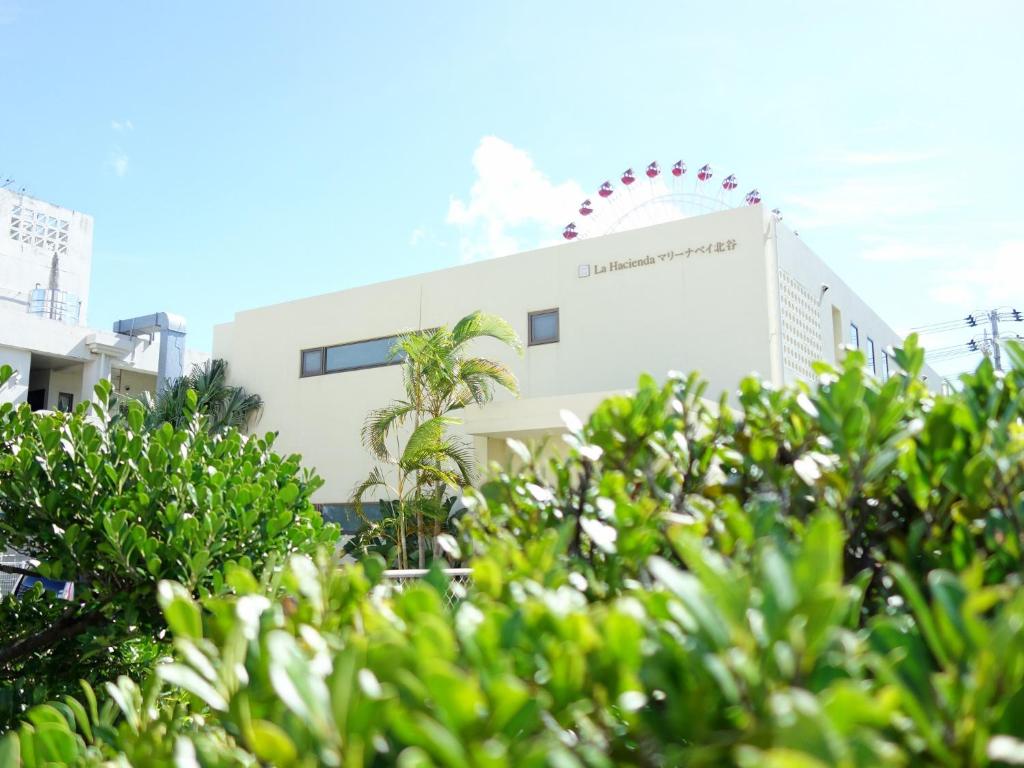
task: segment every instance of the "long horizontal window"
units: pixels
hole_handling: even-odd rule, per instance
[[[340,526],[343,533],[350,535],[357,533],[366,525],[364,519],[357,514],[354,503],[348,502],[344,503],[328,503],[314,505],[319,509],[324,521],[336,523]],[[382,515],[382,505],[378,502],[364,502],[362,511],[366,519],[372,522],[380,520]]]
[[[305,377],[398,364],[404,361],[404,354],[393,354],[393,349],[399,337],[394,335],[386,337],[324,347],[308,349],[301,351],[300,376]]]

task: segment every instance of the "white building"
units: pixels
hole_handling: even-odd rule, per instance
[[[500,358],[516,373],[522,391],[518,400],[500,393],[494,402],[465,414],[464,432],[472,439],[479,462],[506,458],[506,438],[532,439],[562,431],[561,409],[570,409],[583,418],[608,394],[630,389],[643,371],[660,377],[670,370],[698,370],[710,383],[709,395],[734,391],[742,377],[755,372],[777,384],[812,375],[812,361],[839,361],[848,343],[864,350],[876,375],[887,377],[895,364],[886,350],[901,338],[799,239],[757,204],[324,295],[236,313],[234,321],[215,327],[213,354],[228,360],[233,382],[261,395],[266,403],[259,429],[279,431],[278,449],[299,452],[327,481],[315,498],[343,518],[355,484],[366,477],[374,462],[360,443],[360,429],[367,412],[401,396],[400,371],[388,364],[388,351],[396,334],[452,323],[475,309],[497,314],[512,323],[527,346],[522,358],[494,343],[481,342],[479,353]],[[930,371],[928,384],[938,387],[939,377]]]
[[[117,391],[131,395],[155,391],[162,361],[165,375],[177,376],[192,359],[185,359],[183,319],[163,314],[116,323],[117,333],[87,326],[92,249],[93,217],[0,188],[0,365],[9,364],[16,372],[14,380],[0,390],[0,402],[29,402],[34,409],[65,410],[90,397],[100,379],[109,378]]]

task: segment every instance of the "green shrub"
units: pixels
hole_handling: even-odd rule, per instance
[[[584,425],[570,423],[568,455],[543,465],[518,446],[520,465],[465,496],[468,509],[445,548],[472,565],[472,586],[450,607],[440,571],[396,594],[383,583],[379,559],[341,567],[329,556],[292,556],[281,570],[229,569],[225,589],[202,597],[187,585],[164,582],[158,598],[174,639],[174,660],[160,665],[141,687],[121,678],[100,707],[68,699],[31,710],[24,725],[0,742],[0,752],[30,768],[54,759],[94,766],[113,759],[134,766],[536,766],[939,766],[1024,764],[1024,595],[1020,588],[1020,525],[1024,512],[1024,356],[1013,348],[1014,370],[999,375],[986,361],[957,394],[933,396],[915,378],[923,358],[912,339],[896,358],[906,372],[881,383],[863,372],[863,358],[851,353],[841,370],[820,369],[820,384],[774,390],[752,379],[742,383],[735,407],[707,404],[697,378],[642,379],[635,395],[610,398]]]
[[[583,575],[596,574],[596,588],[614,590],[636,575],[650,554],[670,555],[664,528],[676,521],[704,534],[725,554],[740,554],[761,536],[799,537],[807,520],[820,509],[834,510],[845,530],[844,579],[867,581],[871,610],[883,610],[892,590],[885,566],[898,562],[919,580],[938,567],[958,572],[980,563],[985,584],[1018,577],[1022,568],[1021,527],[1024,481],[1024,352],[1019,345],[1006,344],[1016,367],[998,374],[986,359],[973,375],[963,377],[963,391],[948,396],[932,395],[918,378],[924,355],[913,337],[894,356],[904,371],[883,382],[864,372],[864,356],[851,351],[841,371],[818,365],[819,383],[776,389],[752,377],[740,383],[737,408],[703,399],[705,386],[695,375],[673,378],[661,388],[644,376],[635,395],[612,397],[599,406],[586,425],[569,434],[573,455],[540,466],[519,445],[520,465],[481,487],[473,512],[462,519],[464,550],[507,558],[502,569],[529,577],[539,557],[552,564],[566,559]],[[556,585],[566,569],[545,569],[547,583]],[[615,548],[605,552],[598,540],[615,534]]]
[[[188,428],[146,430],[142,406],[134,402],[115,427],[108,423],[111,390],[106,382],[97,387],[97,402],[83,404],[72,414],[31,412],[27,405],[0,404],[0,551],[14,550],[40,561],[28,570],[46,578],[75,582],[75,599],[66,602],[37,586],[23,598],[8,597],[0,602],[0,723],[17,715],[27,706],[77,688],[80,677],[98,682],[125,671],[142,672],[167,648],[160,638],[166,627],[155,600],[158,582],[173,579],[199,597],[223,590],[223,568],[232,563],[258,570],[270,556],[313,551],[336,536],[332,527],[323,526],[308,497],[321,481],[300,468],[298,456],[283,457],[272,452],[273,436],[246,438],[229,429],[221,436],[211,435],[195,417]],[[0,372],[0,384],[11,374],[8,367]]]

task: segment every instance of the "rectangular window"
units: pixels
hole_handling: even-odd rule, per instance
[[[355,510],[355,504],[350,502],[344,503],[328,503],[315,505],[326,522],[332,522],[338,524],[344,534],[352,535],[359,532],[365,525],[363,518],[359,516]],[[382,515],[381,502],[363,502],[362,507],[363,514],[370,522],[380,520]]]
[[[392,355],[392,350],[400,336],[394,335],[386,337],[309,349],[301,351],[300,377],[316,376],[327,373],[332,373],[399,364],[406,358],[401,354]]]
[[[874,341],[869,336],[867,339],[867,346],[868,366],[873,374],[877,375],[875,347]]]
[[[859,330],[856,324],[850,322],[850,345],[854,348],[859,350]]]
[[[529,346],[559,342],[559,310],[556,308],[547,310],[532,312],[528,314]]]
[[[315,348],[317,349],[303,350],[301,358],[301,377],[320,375],[323,371],[323,360],[324,352],[323,348]]]
[[[70,413],[73,409],[74,397],[72,393],[60,392],[58,398],[57,409],[63,412]]]
[[[398,356],[392,355],[392,350],[397,340],[397,335],[382,338],[332,346],[325,349],[325,358],[324,371],[328,373],[383,366],[400,363],[402,359]]]
[[[890,359],[887,350],[883,350],[882,354],[883,356],[883,369],[882,373],[883,377],[883,380],[888,380],[890,377]]]

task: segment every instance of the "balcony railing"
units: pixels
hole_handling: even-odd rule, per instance
[[[81,302],[77,296],[58,290],[36,288],[31,291],[28,310],[31,315],[52,319],[70,325],[78,325],[80,316]]]

